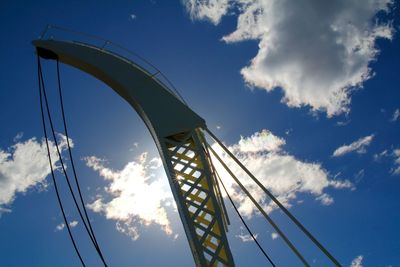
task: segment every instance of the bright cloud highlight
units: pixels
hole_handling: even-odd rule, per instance
[[[105,167],[105,161],[93,156],[85,158],[87,166],[98,172],[109,184],[105,187],[105,193],[87,206],[94,211],[104,214],[107,219],[116,220],[116,230],[128,235],[134,240],[140,237],[140,225],[159,225],[163,231],[169,235],[173,233],[167,213],[167,209],[174,201],[159,158],[147,159],[147,154],[143,153],[137,160],[130,162],[121,170],[115,170]],[[263,130],[246,137],[241,136],[237,143],[228,147],[236,156],[286,207],[290,208],[295,203],[302,203],[297,199],[300,193],[312,194],[317,201],[324,205],[331,205],[335,200],[325,191],[329,188],[342,189],[353,189],[353,184],[346,180],[342,181],[329,178],[329,174],[320,164],[303,162],[288,154],[283,149],[285,142],[283,138],[276,136],[268,130]],[[277,208],[265,195],[221,149],[214,143],[213,148],[227,164],[232,171],[240,177],[241,181],[251,193],[256,200],[269,212]],[[230,194],[237,203],[240,211],[244,216],[250,217],[256,214],[256,209],[247,197],[240,190],[220,164],[214,157],[213,162]],[[248,236],[241,234],[238,238],[245,242]]]
[[[32,138],[26,141],[19,142],[5,150],[0,150],[0,211],[10,211],[9,209],[5,209],[4,206],[10,206],[18,193],[25,193],[27,190],[36,186],[47,186],[46,177],[50,174],[50,170],[46,146],[44,139],[39,142],[36,138]],[[49,142],[53,166],[54,169],[58,169],[58,156],[56,148],[53,142]],[[67,149],[66,137],[64,135],[58,134],[60,151],[63,151]],[[16,141],[23,137],[21,135],[17,135]],[[73,146],[72,139],[69,143]]]
[[[260,181],[268,189],[287,207],[291,207],[300,193],[306,193],[314,195],[316,200],[320,201],[324,205],[329,205],[333,203],[333,197],[326,192],[326,189],[331,188],[341,189],[346,188],[350,189],[354,187],[348,180],[342,181],[329,179],[329,174],[319,163],[305,163],[286,153],[282,147],[285,143],[284,139],[278,137],[266,130],[262,130],[261,132],[257,132],[249,137],[241,137],[239,142],[228,147],[235,155]],[[229,168],[233,171],[256,200],[269,212],[277,208],[266,196],[263,192],[229,157],[217,144],[213,144],[213,148],[227,164]],[[240,212],[244,215],[250,217],[256,212],[256,209],[250,200],[240,190],[233,182],[229,175],[215,157],[213,160],[215,166],[230,194],[239,205]]]
[[[328,117],[349,112],[352,91],[362,87],[363,83],[374,75],[368,64],[377,59],[379,51],[375,44],[378,38],[392,39],[393,30],[389,22],[379,21],[375,16],[380,12],[389,12],[391,0],[350,1],[338,0],[326,2],[314,1],[265,0],[209,1],[192,0],[184,2],[187,10],[193,19],[204,19],[209,20],[216,25],[226,13],[228,9],[234,9],[238,12],[237,29],[221,39],[227,43],[240,42],[246,40],[258,40],[258,53],[246,67],[242,68],[241,74],[248,85],[271,91],[277,88],[281,88],[284,94],[282,101],[290,107],[310,106],[313,111],[325,111]]]
[[[274,240],[278,238],[280,236],[276,233],[274,232],[271,234],[271,238]]]
[[[356,257],[351,263],[350,267],[362,267],[363,265],[362,266],[363,257],[364,256],[360,255]]]
[[[164,232],[171,236],[172,231],[168,217],[166,207],[172,200],[172,195],[168,187],[167,178],[159,170],[162,165],[160,158],[147,159],[147,154],[143,152],[137,161],[128,162],[122,170],[113,170],[104,166],[104,161],[98,158],[93,156],[85,158],[87,166],[98,172],[109,184],[106,188],[106,196],[98,198],[92,203],[87,206],[95,212],[103,213],[107,219],[111,219],[116,221],[116,229],[121,232],[128,235],[134,240],[138,239],[140,235],[140,231],[137,225],[147,225],[154,224],[159,225]]]
[[[222,16],[226,15],[229,7],[229,0],[183,0],[182,2],[185,6],[192,19],[203,19],[209,21],[215,25],[219,24],[220,20],[221,20]]]

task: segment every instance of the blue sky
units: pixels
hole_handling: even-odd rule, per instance
[[[400,149],[400,100],[398,68],[400,63],[398,4],[385,1],[331,1],[328,7],[317,1],[253,1],[187,1],[58,1],[4,1],[0,3],[2,41],[0,45],[0,228],[0,266],[78,266],[79,262],[68,238],[56,200],[45,157],[37,91],[36,59],[31,41],[37,38],[48,23],[104,37],[133,50],[151,61],[171,79],[191,108],[206,120],[207,124],[291,210],[344,266],[400,266]],[[154,144],[144,124],[130,106],[100,81],[69,66],[61,65],[65,105],[77,168],[97,237],[110,266],[193,266],[193,260]],[[299,262],[267,223],[250,207],[225,177],[230,190],[259,240],[278,266],[300,266]],[[236,266],[263,266],[267,264],[253,242],[244,242],[247,236],[231,206],[226,201],[232,223],[228,235]],[[326,259],[243,177],[244,181],[314,266],[328,266]],[[101,266],[80,223],[72,227],[88,266]],[[59,116],[54,62],[43,62],[53,112]],[[79,221],[78,215],[71,205],[67,203],[69,221]],[[62,197],[66,203],[72,202],[62,181]],[[55,121],[58,132],[62,132],[60,115]],[[68,35],[54,32],[55,38],[73,38]],[[153,192],[143,196],[136,188]],[[148,203],[144,212],[138,203]]]

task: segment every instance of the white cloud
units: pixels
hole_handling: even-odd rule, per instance
[[[219,24],[220,21],[223,16],[226,15],[229,7],[229,0],[182,0],[182,2],[185,6],[187,11],[190,15],[192,19],[196,19],[207,20],[215,25]]]
[[[362,169],[361,170],[357,172],[354,176],[354,179],[356,183],[358,183],[362,180],[365,175],[365,171],[366,170]]]
[[[394,162],[395,164],[395,166],[392,172],[392,173],[396,175],[400,175],[400,149],[395,149],[393,152],[393,154],[395,158]]]
[[[0,219],[3,213],[9,213],[13,210],[6,208],[0,206]]]
[[[380,161],[382,158],[387,156],[388,154],[388,150],[386,149],[384,150],[380,153],[374,154],[373,157],[374,161]]]
[[[44,139],[40,142],[35,139],[37,138],[32,138],[26,141],[17,143],[5,150],[0,149],[0,212],[5,210],[4,206],[11,205],[18,193],[24,193],[29,189],[38,186],[46,187],[47,184],[45,179],[50,172],[46,146]],[[53,161],[53,168],[57,169],[58,159],[56,148],[53,142],[49,142],[51,154]],[[58,135],[59,140],[60,150],[63,151],[67,148],[66,137],[62,135]],[[18,134],[16,140],[18,140],[23,137]],[[73,144],[72,140],[70,140],[72,146]]]
[[[117,221],[116,223],[116,227],[117,231],[118,231],[129,236],[130,236],[133,241],[137,240],[140,236],[138,228],[133,224],[135,224],[134,221],[130,220],[127,220],[123,221]]]
[[[390,170],[390,173],[394,175],[400,175],[400,149],[398,148],[391,151],[390,151],[387,149],[383,150],[381,153],[377,153],[373,155],[373,157],[374,161],[379,162],[380,162],[385,158],[393,159],[394,158],[393,162],[393,166]]]
[[[334,151],[332,156],[335,157],[343,156],[344,155],[355,151],[358,153],[363,154],[361,153],[366,153],[366,147],[369,146],[372,141],[374,137],[373,133],[371,135],[363,137],[352,143],[348,145],[344,145],[338,148]]]
[[[325,194],[323,194],[316,198],[316,199],[320,201],[321,203],[322,204],[326,206],[333,204],[334,200],[330,195],[323,193]]]
[[[274,240],[278,238],[280,236],[276,233],[274,232],[271,234],[271,238]]]
[[[258,40],[258,54],[251,60],[250,64],[242,69],[241,73],[247,84],[271,91],[277,88],[282,88],[284,95],[282,101],[291,107],[310,106],[313,111],[325,111],[329,117],[348,111],[351,100],[351,91],[362,87],[363,83],[374,75],[368,64],[376,59],[379,51],[375,45],[376,39],[381,38],[392,39],[393,29],[389,23],[379,21],[375,16],[380,11],[388,12],[392,0],[377,0],[357,1],[335,0],[328,3],[317,1],[263,0],[210,1],[191,0],[184,2],[187,9],[193,19],[207,19],[216,25],[229,8],[236,8],[239,13],[236,30],[221,39],[228,43],[237,42],[248,40]]]
[[[61,231],[65,228],[65,224],[63,223],[61,223],[57,225],[55,230],[57,231]]]
[[[274,135],[269,131],[264,129],[260,132],[257,132],[250,136],[251,137],[245,138],[241,137],[237,145],[234,145],[233,148],[234,150],[240,149],[241,152],[247,153],[251,152],[254,153],[263,151],[267,151],[271,152],[275,151],[279,151],[284,144],[285,144],[285,140]]]
[[[138,142],[134,142],[133,145],[134,146],[130,148],[129,151],[134,151],[139,148],[139,143]]]
[[[235,236],[238,238],[243,242],[248,242],[253,241],[253,239],[250,234],[242,234],[242,233],[238,235]],[[257,240],[258,235],[259,234],[254,234],[254,236]]]
[[[168,217],[166,208],[169,202],[173,201],[171,193],[168,187],[168,183],[162,168],[162,164],[160,158],[147,159],[147,154],[143,152],[137,161],[128,162],[122,170],[113,170],[104,166],[104,161],[94,156],[85,158],[87,166],[98,172],[109,183],[105,190],[106,197],[98,196],[96,200],[87,206],[95,212],[103,213],[107,219],[111,219],[116,221],[116,229],[121,232],[128,235],[134,240],[138,239],[140,235],[138,225],[147,225],[154,224],[159,225],[164,232],[171,236],[172,231]]]
[[[55,231],[60,231],[64,230],[65,227],[65,223],[61,223],[56,226]],[[78,221],[74,220],[72,221],[70,221],[69,224],[70,228],[73,228],[77,226],[78,225]]]
[[[396,121],[400,118],[400,110],[398,109],[396,109],[392,116],[392,117],[391,121],[395,122]]]
[[[15,143],[22,139],[22,138],[24,134],[23,132],[21,132],[17,133],[17,134],[13,139],[14,143]]]
[[[347,125],[352,121],[348,119],[344,121],[338,121],[336,124],[337,126],[342,127]]]
[[[350,267],[362,267],[363,265],[362,266],[363,257],[364,256],[360,255],[356,257],[351,263]]]
[[[73,228],[77,226],[78,225],[78,221],[74,220],[70,222],[69,221],[69,226]]]
[[[293,203],[297,203],[297,198],[299,193],[308,193],[314,195],[316,199],[320,201],[325,205],[332,204],[334,199],[324,191],[330,187],[335,189],[350,188],[354,187],[348,180],[344,181],[329,179],[329,174],[320,164],[303,162],[290,155],[283,151],[281,147],[285,142],[283,139],[274,135],[268,131],[264,130],[254,134],[249,137],[241,137],[238,143],[229,146],[229,148],[235,155],[260,181],[264,185],[287,207],[291,207]],[[277,208],[266,196],[263,192],[222,150],[216,143],[213,147],[230,168],[240,179],[243,184],[251,193],[254,198],[269,212]],[[219,163],[216,159],[212,159],[215,165],[230,194],[239,204],[239,210],[245,216],[250,217],[257,211],[251,202],[239,189],[233,182],[229,175]]]

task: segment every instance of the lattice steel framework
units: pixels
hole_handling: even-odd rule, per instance
[[[189,242],[197,265],[204,266],[234,266],[234,264],[227,240],[226,236],[225,219],[225,215],[222,208],[222,199],[212,172],[202,135],[201,130],[193,130],[164,138],[167,157],[166,158],[172,182],[171,186],[178,195],[180,205],[181,215],[187,221],[186,232],[190,234]]]

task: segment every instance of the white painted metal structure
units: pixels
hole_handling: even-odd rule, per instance
[[[51,40],[37,40],[33,42],[40,57],[59,61],[77,68],[90,74],[107,84],[134,108],[146,124],[159,150],[188,240],[195,261],[197,266],[235,266],[226,235],[227,225],[223,205],[223,201],[213,171],[202,130],[206,128],[205,121],[180,100],[175,94],[171,92],[150,73],[132,61],[104,49],[83,43],[70,42]]]

